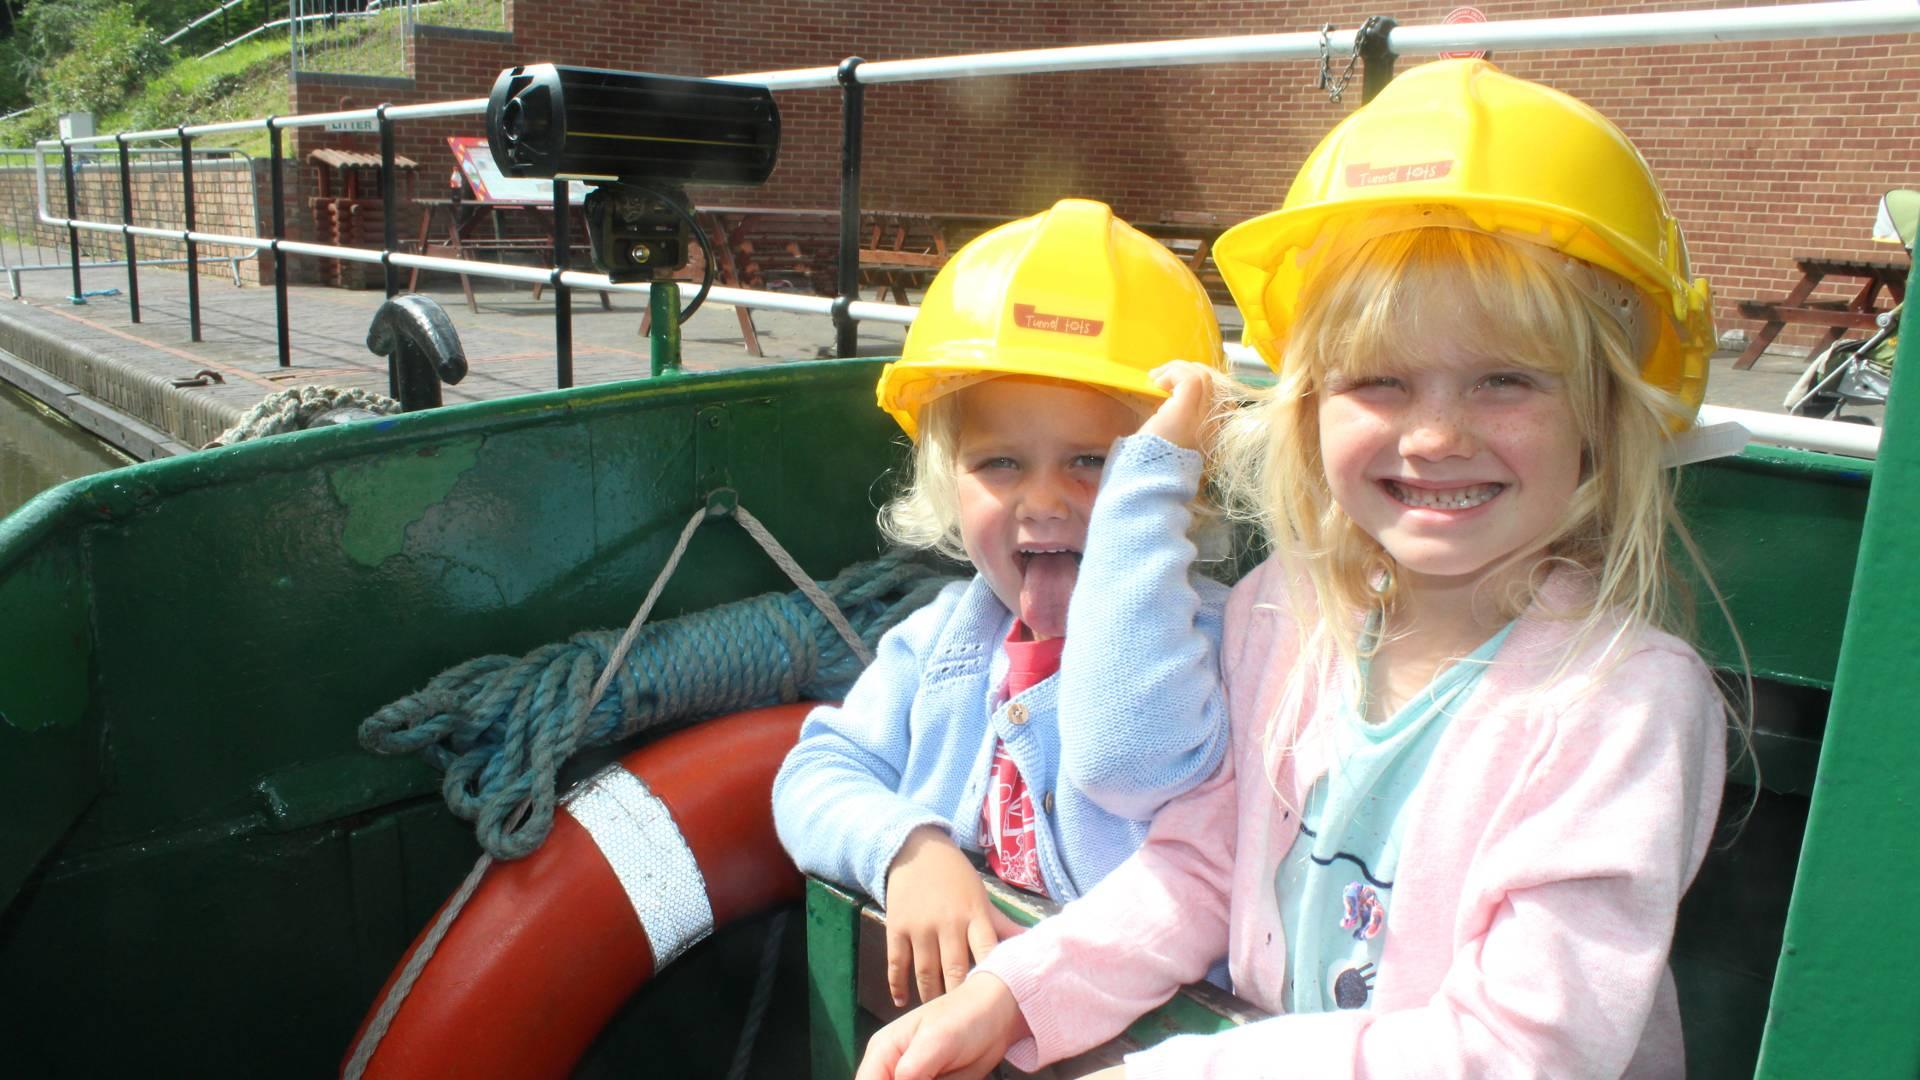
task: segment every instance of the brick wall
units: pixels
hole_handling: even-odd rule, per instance
[[[1793,280],[1796,253],[1890,259],[1898,251],[1867,241],[1877,196],[1885,188],[1914,185],[1920,130],[1912,109],[1920,79],[1920,34],[1800,44],[1759,43],[1512,53],[1495,57],[1505,69],[1582,96],[1621,125],[1649,157],[1691,239],[1695,265],[1716,286],[1722,327],[1744,326],[1731,301],[1782,292]],[[1105,199],[1130,218],[1201,209],[1241,217],[1276,206],[1293,172],[1321,134],[1359,102],[1358,83],[1338,106],[1315,88],[1313,63],[1288,62],[990,78],[868,88],[863,203],[870,207],[1012,214],[1033,211],[1068,193]],[[484,95],[502,66],[544,61],[688,74],[711,74],[828,65],[847,55],[892,59],[981,51],[1313,29],[1326,20],[1351,28],[1369,14],[1392,14],[1405,24],[1438,22],[1456,0],[1379,5],[1231,0],[1202,5],[1166,0],[985,0],[963,4],[918,0],[732,0],[724,5],[644,0],[512,0],[509,35],[423,28],[412,49],[412,83],[301,77],[294,93],[297,112]],[[721,193],[726,201],[825,207],[837,204],[839,94],[824,90],[781,93],[784,128],[782,161],[769,186],[750,194]],[[1481,0],[1492,20],[1691,9],[1703,3]],[[403,125],[399,152],[421,160],[423,193],[452,165],[443,136],[482,133],[477,119]],[[334,136],[326,144],[378,150],[372,136]]]
[[[271,225],[270,190],[265,162],[196,151],[194,201],[196,231],[232,235],[264,235]],[[68,231],[39,222],[36,174],[31,154],[16,151],[0,154],[0,226],[7,233],[8,263],[65,262]],[[138,155],[130,169],[132,217],[136,224],[175,228],[184,227],[184,193],[177,152]],[[75,182],[76,217],[85,220],[118,222],[121,218],[121,187],[115,155],[82,155]],[[249,248],[199,243],[196,252],[201,273],[228,278],[234,271],[247,284],[271,283],[271,261]],[[122,260],[126,256],[122,238],[115,234],[83,230],[79,235],[83,262]],[[135,247],[141,260],[185,258],[185,244],[175,241],[140,236]],[[65,216],[66,189],[58,155],[49,156],[47,204],[56,215]]]

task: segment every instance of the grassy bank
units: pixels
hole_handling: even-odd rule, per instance
[[[292,62],[289,35],[279,28],[209,56],[183,56],[171,59],[151,74],[133,81],[124,93],[95,105],[96,129],[101,133],[254,118],[290,112],[289,74]],[[394,7],[367,18],[341,20],[333,26],[312,23],[303,35],[302,71],[405,77],[405,10]],[[415,23],[475,29],[505,29],[502,0],[444,0],[415,9]],[[31,113],[0,124],[0,146],[23,147],[54,135],[60,102],[51,102]],[[220,137],[219,144],[259,155],[267,153],[267,133],[254,130]]]

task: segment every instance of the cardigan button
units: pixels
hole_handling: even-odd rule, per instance
[[[1025,725],[1029,720],[1029,711],[1025,703],[1015,702],[1008,706],[1007,713],[1008,720],[1015,725]]]
[[[1054,806],[1054,797],[1052,792],[1047,792],[1043,797],[1042,802],[1043,810],[1047,813],[1052,814]]]

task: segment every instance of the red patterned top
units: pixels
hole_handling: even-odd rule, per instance
[[[1034,837],[1035,817],[1031,792],[1003,743],[996,738],[987,796],[982,809],[981,831],[988,865],[1004,882],[1043,895],[1048,895],[1040,870]],[[1065,638],[1032,640],[1026,627],[1016,620],[1005,644],[1010,666],[1003,691],[1008,700],[1058,672]]]

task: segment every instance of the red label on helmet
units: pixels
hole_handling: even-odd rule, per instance
[[[1041,313],[1032,305],[1015,303],[1013,307],[1015,325],[1030,329],[1087,336],[1097,336],[1103,331],[1104,321],[1057,314]]]
[[[1359,163],[1348,166],[1345,173],[1346,187],[1355,188],[1418,181],[1436,180],[1448,176],[1455,163],[1452,158],[1422,163],[1380,167],[1374,167],[1367,163]]]

